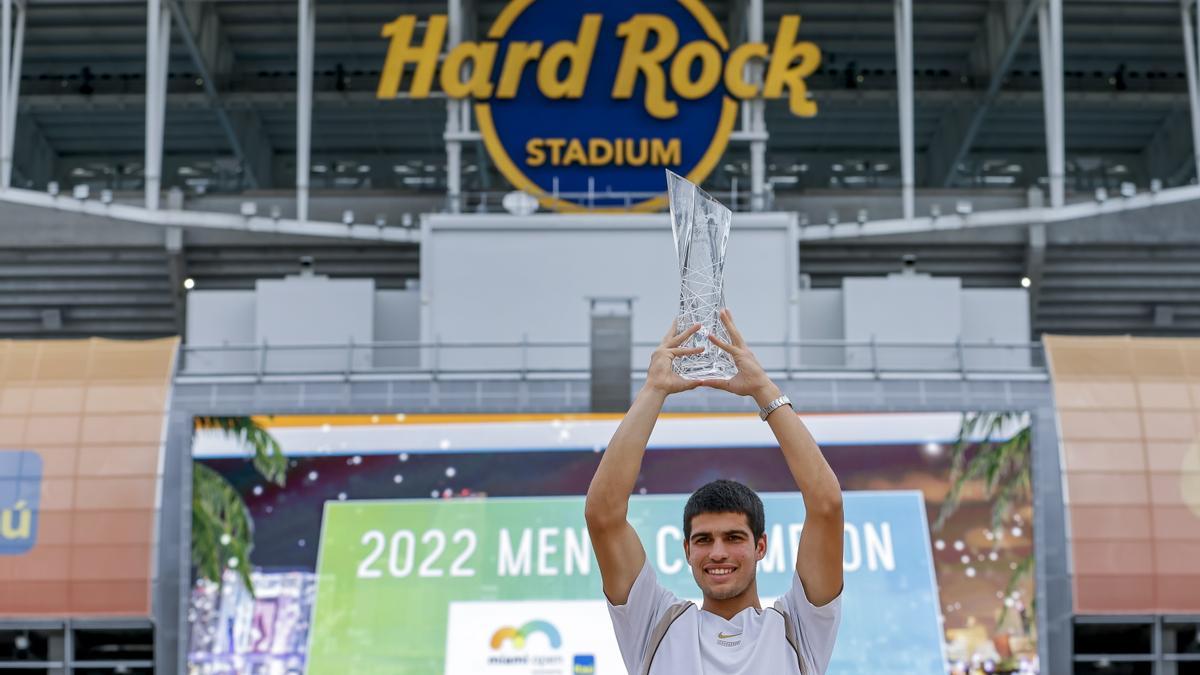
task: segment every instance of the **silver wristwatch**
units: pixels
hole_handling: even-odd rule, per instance
[[[764,407],[760,408],[759,413],[760,418],[764,421],[766,421],[769,415],[777,409],[785,405],[792,406],[792,403],[787,395],[782,395],[769,403]]]

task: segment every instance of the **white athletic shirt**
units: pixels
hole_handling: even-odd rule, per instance
[[[650,675],[796,675],[800,673],[795,654],[786,639],[783,616],[777,611],[748,607],[729,620],[691,605],[669,628],[654,654]],[[651,634],[669,608],[679,602],[679,598],[659,584],[648,558],[631,589],[626,604],[619,606],[607,605],[625,666],[631,675],[640,675],[647,655]],[[822,607],[815,607],[808,601],[798,575],[793,574],[792,587],[774,605],[790,617],[808,675],[824,675],[834,647],[841,614],[841,595]]]

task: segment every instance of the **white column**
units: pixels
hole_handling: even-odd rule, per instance
[[[0,49],[3,53],[0,57],[0,75],[0,189],[8,189],[11,185],[11,181],[18,99],[20,86],[25,22],[25,10],[24,3],[18,3],[16,7],[16,17],[15,36],[13,32],[12,9],[12,0],[4,0],[0,19],[3,23],[0,33]]]
[[[751,140],[749,145],[750,155],[751,211],[761,211],[766,209],[766,166],[767,132],[765,120],[765,100],[759,95],[749,101]],[[764,42],[764,13],[763,0],[750,0],[746,3],[747,13],[746,22],[748,43]],[[763,77],[763,63],[754,59],[749,65],[751,72],[750,82],[761,85]]]
[[[8,116],[9,107],[12,47],[12,0],[3,0],[0,6],[0,69],[0,144],[5,144],[9,135],[9,127],[13,125],[15,121]],[[0,159],[3,175],[0,175],[0,188],[7,189],[10,185],[8,177],[11,166],[11,155],[5,154]],[[4,147],[0,145],[0,152]]]
[[[914,218],[915,202],[914,136],[914,90],[913,67],[912,0],[894,0],[895,35],[899,113],[900,153],[903,217],[907,220]]]
[[[1047,0],[1039,9],[1039,44],[1041,60],[1049,185],[1050,207],[1059,207],[1065,203],[1065,158],[1062,57],[1062,0]]]
[[[1194,160],[1196,164],[1197,176],[1200,176],[1200,85],[1198,85],[1198,70],[1196,36],[1198,30],[1193,27],[1191,10],[1195,0],[1181,0],[1181,21],[1184,43],[1192,134]],[[1200,25],[1200,12],[1196,13],[1196,21]]]
[[[461,143],[462,132],[466,131],[464,125],[466,101],[449,98],[447,102],[447,115],[444,138],[446,149],[446,176],[448,209],[452,214],[462,211],[462,178],[461,165],[462,147]],[[448,26],[446,49],[448,53],[463,41],[465,18],[463,0],[448,0],[447,5]]]
[[[166,81],[169,64],[170,26],[170,10],[159,0],[147,0],[146,110],[145,115],[145,148],[144,171],[145,202],[146,208],[153,210],[159,208],[165,119]]]
[[[297,220],[303,222],[308,220],[308,206],[311,157],[311,129],[313,76],[315,39],[315,0],[298,0],[298,22],[297,26],[298,44],[297,81],[297,127],[296,158]]]

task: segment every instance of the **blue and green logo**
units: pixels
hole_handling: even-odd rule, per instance
[[[36,541],[39,503],[43,469],[42,459],[37,452],[0,450],[0,555],[21,555],[31,550]]]
[[[565,198],[562,193],[589,194],[589,205],[652,210],[664,207],[664,168],[700,183],[716,167],[733,133],[741,99],[785,97],[794,116],[816,116],[818,104],[810,98],[805,80],[820,64],[820,50],[811,42],[798,40],[800,16],[782,16],[774,42],[733,44],[717,20],[701,0],[510,0],[491,25],[484,40],[458,43],[438,62],[447,40],[447,16],[429,16],[422,38],[416,38],[417,16],[401,16],[383,27],[382,36],[390,41],[376,96],[381,99],[429,97],[436,77],[441,90],[450,98],[474,100],[473,115],[492,161],[514,187],[537,196],[546,206],[560,210],[579,210],[584,197]],[[606,195],[614,192],[647,195],[634,204]]]
[[[507,627],[502,627],[494,633],[490,641],[491,648],[498,651],[506,641],[510,641],[513,647],[517,649],[523,649],[528,637],[535,633],[543,633],[548,639],[551,648],[556,649],[561,648],[562,640],[560,634],[556,627],[544,620],[534,620],[526,623],[519,628]]]

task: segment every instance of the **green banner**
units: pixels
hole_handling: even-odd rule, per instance
[[[317,570],[318,589],[309,649],[308,672],[313,675],[393,673],[464,675],[485,673],[590,675],[623,673],[603,600],[600,578],[583,521],[583,497],[326,502]],[[835,657],[857,672],[941,673],[942,656],[930,546],[922,499],[918,492],[867,492],[846,494],[845,570],[848,582],[843,611],[855,615],[852,625],[844,626]],[[632,497],[628,513],[662,584],[682,598],[699,597],[682,549],[682,511],[687,495]],[[783,594],[790,587],[804,514],[802,497],[796,493],[763,493],[769,552],[758,568],[758,589],[765,601]],[[858,664],[866,646],[883,640],[894,658]]]

